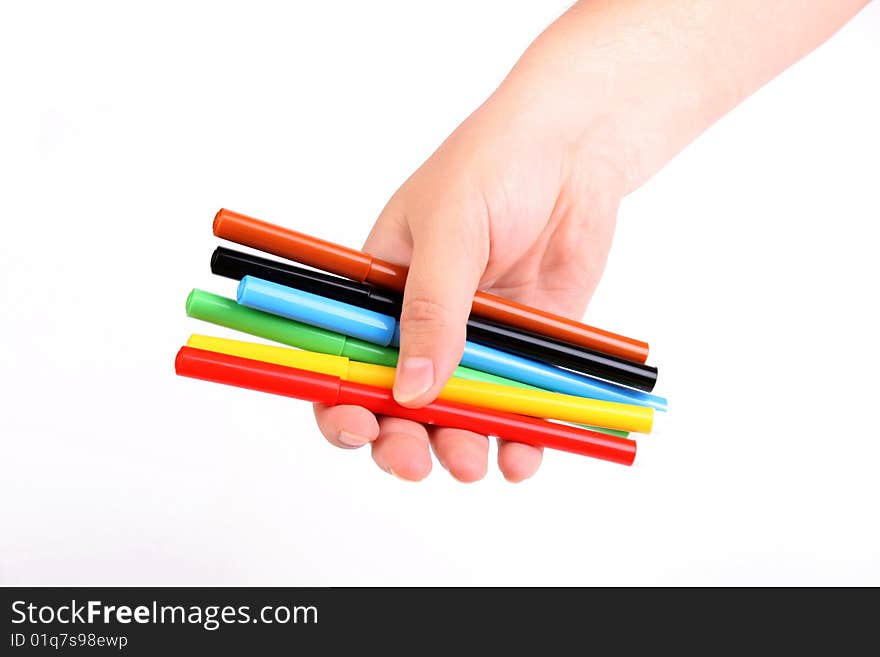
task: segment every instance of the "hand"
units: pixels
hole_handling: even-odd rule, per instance
[[[393,196],[378,219],[363,249],[382,259],[409,266],[401,323],[400,359],[394,389],[395,399],[403,405],[417,407],[433,401],[460,360],[465,338],[465,324],[476,288],[579,320],[600,277],[611,242],[622,183],[617,170],[601,157],[598,139],[567,140],[559,130],[555,115],[535,106],[526,112],[517,97],[497,94],[460,126]],[[440,463],[459,481],[474,482],[487,472],[488,437],[459,429],[426,427],[401,418],[377,417],[362,407],[316,405],[315,414],[322,432],[332,444],[349,449],[371,442],[374,461],[384,470],[406,480],[421,480],[431,471],[430,443]],[[504,440],[499,444],[498,465],[508,481],[520,481],[532,475],[541,463],[541,449]]]
[[[410,266],[401,321],[401,346],[394,395],[399,404],[418,407],[433,400],[459,361],[465,336],[465,324],[474,291],[479,289],[573,318],[580,318],[602,272],[610,245],[619,202],[729,109],[832,34],[868,0],[821,2],[738,0],[734,2],[695,2],[691,0],[593,0],[578,2],[533,43],[495,93],[449,137],[392,197],[374,226],[364,249],[379,258]],[[451,428],[429,428],[397,418],[377,418],[361,407],[315,407],[321,432],[336,446],[352,448],[371,442],[374,460],[383,469],[407,480],[421,480],[432,470],[429,446],[452,475],[462,481],[477,481],[487,472],[487,437]],[[541,463],[541,451],[525,444],[499,444],[499,466],[506,479],[518,482],[532,475]]]

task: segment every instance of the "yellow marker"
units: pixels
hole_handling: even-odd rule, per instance
[[[652,408],[567,395],[540,390],[524,389],[493,383],[468,380],[452,377],[440,392],[439,398],[448,401],[537,417],[589,424],[600,427],[644,433],[651,432],[653,417]],[[383,388],[392,388],[394,380],[395,368],[353,361],[348,358],[277,346],[267,345],[193,334],[187,342],[187,346],[244,358],[327,374],[352,382]]]

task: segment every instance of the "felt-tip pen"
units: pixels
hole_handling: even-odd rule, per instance
[[[569,371],[469,341],[465,342],[461,365],[525,383],[554,392],[627,404],[636,404],[666,411],[666,400],[650,394],[579,375]],[[247,276],[240,281],[237,292],[237,300],[242,305],[304,323],[329,327],[345,335],[350,335],[364,328],[353,316],[354,306],[316,295],[309,295],[307,306],[298,303],[304,293],[292,294],[292,288]],[[390,316],[382,316],[394,323],[392,331],[387,324],[374,341],[382,345],[399,345],[399,323]]]
[[[395,368],[399,354],[396,349],[377,345],[250,308],[240,305],[234,300],[194,288],[186,298],[186,314],[190,317],[300,349],[347,358],[351,360]],[[460,366],[453,371],[453,376],[473,381],[482,381],[530,389],[537,389],[525,383]],[[586,428],[624,437],[628,436],[627,432],[592,426]]]
[[[650,433],[654,410],[644,407],[513,387],[491,383],[472,381],[451,377],[438,395],[439,399],[496,410],[512,412],[535,417],[587,424],[619,430]],[[342,380],[385,388],[392,388],[395,376],[394,368],[350,361],[346,358],[276,346],[195,334],[186,342],[187,346],[265,362],[337,376]]]
[[[229,210],[222,209],[216,214],[213,224],[213,232],[218,237],[362,282],[366,282],[403,293],[408,268],[386,262],[362,252],[310,236]],[[623,358],[643,363],[648,357],[648,343],[623,336],[486,293],[478,291],[474,296],[472,310],[474,314]]]
[[[436,401],[417,409],[406,408],[396,403],[390,390],[341,380],[337,377],[183,346],[178,352],[175,361],[175,370],[178,375],[331,405],[350,404],[364,407],[378,414],[407,419],[426,424],[464,429],[517,442],[566,451],[631,466],[636,454],[636,443],[632,440],[520,415],[478,408],[446,401]]]
[[[657,368],[573,345],[536,333],[472,315],[467,319],[467,336],[469,340],[553,365],[563,367],[590,376],[649,392],[653,389],[657,379]],[[402,295],[364,283],[222,247],[216,248],[211,257],[212,273],[236,280],[248,275],[387,315],[399,319],[402,305]]]

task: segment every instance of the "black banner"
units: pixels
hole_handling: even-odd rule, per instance
[[[805,642],[815,649],[826,636],[837,653],[846,644],[877,646],[871,633],[876,622],[876,591],[785,589],[471,589],[156,588],[1,588],[4,632],[0,655],[70,654],[143,655],[196,653],[213,650],[243,654],[270,650],[274,652],[306,650],[329,654],[354,647],[389,652],[465,652],[478,645],[555,653],[567,646],[594,647],[704,647],[706,653],[733,648],[791,649],[794,644]]]

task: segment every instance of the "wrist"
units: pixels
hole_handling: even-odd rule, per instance
[[[495,95],[518,99],[535,126],[552,136],[568,131],[567,141],[577,149],[602,149],[602,158],[620,170],[626,193],[633,191],[716,120],[774,76],[824,40],[865,4],[865,0],[839,0],[833,3],[785,1],[771,4],[753,0],[718,2],[635,0],[594,0],[576,3],[530,45]]]

